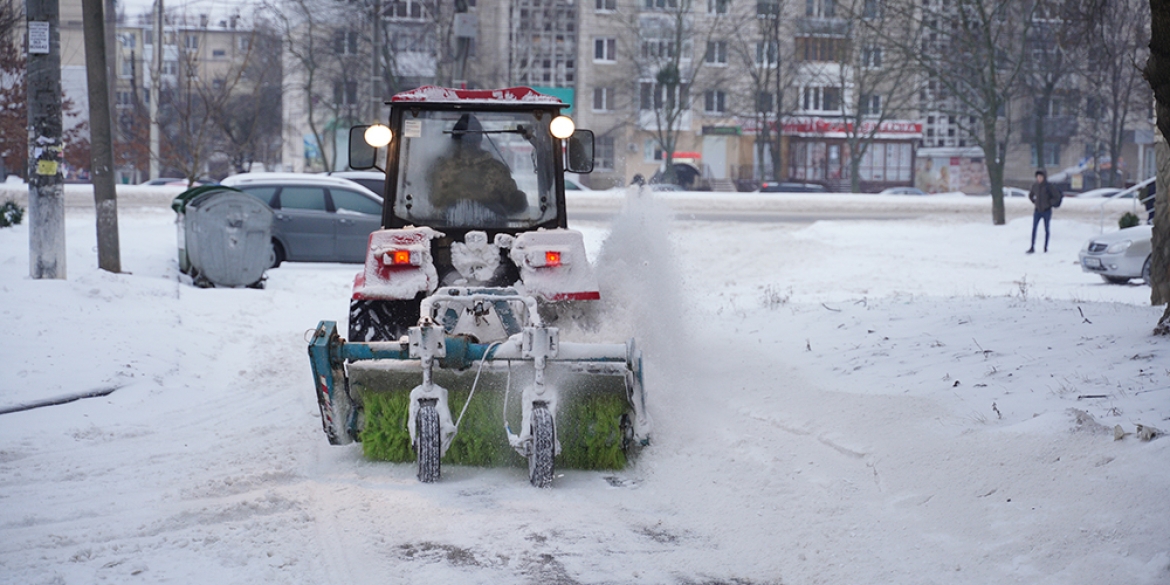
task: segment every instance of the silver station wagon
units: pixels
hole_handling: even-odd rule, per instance
[[[268,204],[274,211],[272,236],[273,251],[272,266],[276,267],[285,261],[362,263],[365,259],[369,234],[381,227],[383,201],[381,197],[357,183],[343,178],[321,175],[290,173],[246,173],[228,177],[221,183],[254,196]]]

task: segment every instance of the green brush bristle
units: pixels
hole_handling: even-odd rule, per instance
[[[576,469],[622,469],[627,461],[622,446],[621,418],[629,409],[623,393],[609,392],[561,392],[556,424],[562,451],[556,462],[558,467]],[[444,463],[478,466],[522,466],[527,464],[508,443],[503,426],[503,392],[485,388],[481,383],[460,424],[460,428],[443,459]],[[409,390],[383,391],[370,389],[381,385],[371,378],[366,385],[354,384],[364,404],[365,425],[361,435],[364,456],[371,459],[398,462],[413,462],[415,458],[407,428]],[[514,433],[519,433],[521,413],[519,392],[513,391],[509,395],[508,420]],[[469,394],[468,390],[452,389],[447,396],[453,422],[457,419]]]

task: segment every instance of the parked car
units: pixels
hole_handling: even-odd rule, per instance
[[[380,197],[384,196],[385,181],[386,177],[385,173],[374,171],[333,171],[320,174],[335,177],[339,177],[353,181],[368,189]]]
[[[356,182],[335,176],[289,173],[246,173],[228,177],[221,182],[256,197],[268,204],[275,213],[273,229],[273,268],[285,261],[341,262],[360,263],[365,261],[369,234],[381,227],[383,201],[380,196]]]
[[[920,196],[928,194],[920,189],[913,187],[904,187],[893,187],[885,189],[879,192],[879,194],[910,195]]]
[[[169,177],[165,178],[160,178],[149,180],[139,184],[142,186],[181,186],[185,187],[189,186],[187,178],[180,178]],[[215,181],[207,178],[203,178],[195,180],[192,187],[215,184]]]
[[[1093,237],[1083,246],[1079,254],[1079,259],[1083,271],[1098,274],[1107,282],[1117,284],[1124,284],[1135,278],[1140,278],[1149,284],[1152,249],[1152,225],[1140,225]]]
[[[662,192],[669,191],[684,191],[683,187],[675,184],[669,183],[652,183],[647,186],[652,191],[658,191]]]
[[[762,193],[779,192],[810,192],[823,193],[828,191],[823,185],[815,183],[781,182],[763,182],[758,192]]]

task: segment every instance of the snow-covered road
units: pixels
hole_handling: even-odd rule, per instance
[[[963,199],[893,200],[915,219],[781,224],[671,220],[680,209],[737,210],[779,205],[774,198],[685,194],[668,202],[637,200],[613,221],[578,223],[600,268],[611,318],[602,335],[636,334],[645,350],[656,436],[634,465],[621,473],[566,472],[551,491],[531,489],[522,470],[446,467],[440,484],[418,485],[412,466],[364,461],[357,446],[329,447],[321,431],[305,353],[305,333],[321,319],[343,320],[354,266],[289,264],[270,272],[266,290],[198,290],[178,280],[170,210],[124,206],[121,225],[124,275],[97,271],[91,210],[69,209],[69,280],[54,282],[28,280],[27,227],[0,230],[0,315],[8,325],[0,350],[0,406],[102,387],[120,386],[111,396],[0,416],[0,583],[617,583],[1170,584],[1170,440],[1114,439],[1114,425],[1131,434],[1139,423],[1170,430],[1170,341],[1148,336],[1161,309],[1149,307],[1147,286],[1108,286],[1075,266],[1076,250],[1099,226],[1088,205],[1057,214],[1050,254],[1024,255],[1031,223],[1011,201],[1008,226],[991,227],[987,210]],[[785,200],[786,210],[862,210],[872,202],[854,196],[824,196],[817,201]],[[602,193],[574,201],[582,209],[618,209],[625,199]]]

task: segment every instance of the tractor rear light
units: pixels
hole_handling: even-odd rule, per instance
[[[534,268],[553,268],[566,266],[570,263],[568,254],[561,250],[553,250],[546,249],[542,250],[531,250],[528,254],[527,261],[528,265]]]
[[[391,265],[407,265],[411,264],[411,253],[407,250],[395,250],[388,255]]]

